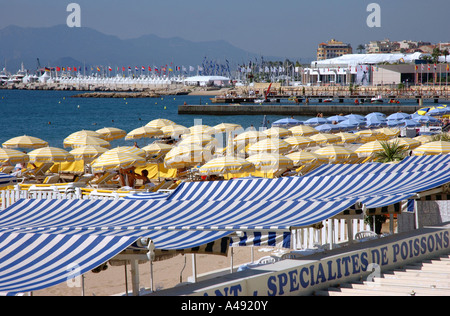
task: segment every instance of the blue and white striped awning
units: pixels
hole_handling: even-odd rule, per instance
[[[0,268],[0,292],[17,293],[39,290],[58,284],[90,270],[109,260],[124,250],[142,236],[152,239],[156,248],[163,249],[174,249],[191,248],[223,238],[236,231],[257,230],[257,231],[288,232],[291,228],[311,225],[338,214],[357,202],[351,199],[333,201],[263,201],[259,202],[251,201],[160,201],[104,200],[21,200],[0,213],[0,257],[2,261]]]
[[[158,200],[167,199],[170,195],[169,193],[151,192],[139,192],[141,193],[131,194],[129,195],[123,198],[123,199],[132,200]]]
[[[401,164],[434,164],[447,165],[450,163],[450,155],[446,154],[448,155],[433,155],[413,156],[409,156],[404,159],[399,163]]]
[[[1,173],[0,171],[0,187],[4,187],[6,186],[13,185],[17,184],[17,178],[14,176],[9,174]]]
[[[29,233],[24,232],[2,231],[0,235],[0,256],[1,260],[0,271],[0,292],[7,293],[11,295],[47,288],[72,279],[97,267],[122,251],[134,242],[136,238],[119,236],[99,236],[92,234],[73,235]]]
[[[280,201],[313,200],[322,201],[351,198],[365,204],[368,208],[379,207],[398,202],[417,193],[438,187],[450,181],[450,173],[446,170],[437,170],[432,172],[375,173],[362,173],[343,176],[299,177],[287,177],[276,179],[266,179],[185,183],[178,187],[168,199],[173,201],[177,200],[194,201],[198,200],[219,201]]]
[[[424,164],[414,163],[409,163],[386,164],[380,163],[354,164],[333,164],[323,165],[305,175],[306,177],[327,176],[340,176],[367,173],[392,173],[415,172],[431,172],[450,168],[450,163],[436,163]]]
[[[289,201],[204,201],[175,201],[89,200],[20,200],[0,214],[0,229],[32,230],[48,232],[60,230],[81,232],[86,231],[98,231],[112,235],[137,236],[144,236],[148,231],[175,230],[220,231],[255,230],[288,231],[293,227],[299,227],[308,226],[329,218],[356,203],[356,199],[349,198],[340,200],[320,201],[301,200]]]

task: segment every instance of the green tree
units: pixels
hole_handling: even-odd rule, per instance
[[[361,44],[359,44],[357,48],[358,53],[361,54],[363,53],[361,52],[365,50],[365,47]]]
[[[403,160],[407,154],[407,150],[400,146],[398,142],[394,142],[380,141],[382,148],[383,146],[383,151],[375,153],[374,157],[376,161],[384,163],[399,161]]]
[[[385,163],[391,162],[400,161],[404,159],[408,151],[401,146],[400,146],[398,142],[394,142],[380,141],[382,148],[383,146],[383,151],[375,153],[375,161]],[[377,215],[373,216],[365,216],[365,223],[370,225],[373,230],[378,234],[381,234],[381,229],[383,224],[386,220],[386,217],[383,215]]]
[[[440,49],[436,47],[436,49],[435,47],[432,53],[432,60],[434,63],[438,63],[439,56],[443,55],[442,54],[442,53]]]

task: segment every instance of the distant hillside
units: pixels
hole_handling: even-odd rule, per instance
[[[23,61],[26,69],[33,70],[37,69],[37,58],[40,59],[41,66],[64,66],[101,65],[115,67],[132,66],[160,66],[168,64],[190,66],[200,65],[206,55],[209,60],[216,60],[223,64],[227,59],[231,65],[235,65],[254,60],[260,56],[240,49],[224,41],[193,42],[178,38],[163,38],[153,35],[147,35],[139,38],[123,40],[115,36],[106,35],[90,28],[70,28],[64,25],[45,28],[26,28],[14,26],[10,26],[0,30],[0,68],[4,68],[6,60],[7,69],[11,72],[15,72]],[[266,60],[275,59],[282,60],[285,58],[269,57],[263,56]],[[63,62],[71,62],[80,64],[63,64]]]

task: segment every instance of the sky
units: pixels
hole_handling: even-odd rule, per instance
[[[70,13],[65,10],[72,1],[79,4],[81,9],[81,26],[95,29],[101,32],[123,38],[137,38],[151,33],[164,38],[179,37],[196,42],[214,40],[224,40],[247,51],[265,56],[277,56],[297,59],[314,57],[319,43],[328,41],[332,38],[351,44],[355,51],[359,44],[365,44],[372,40],[420,40],[434,43],[450,41],[448,26],[450,7],[450,1],[446,0],[299,0],[228,0],[224,1],[210,0],[80,0],[65,1],[56,0],[0,0],[0,29],[10,25],[16,25],[24,27],[44,27],[65,24]],[[366,11],[369,3],[377,3],[380,8],[380,27],[369,28],[366,21],[371,12]]]

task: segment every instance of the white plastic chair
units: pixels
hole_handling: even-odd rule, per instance
[[[281,260],[281,258],[274,256],[267,256],[260,258],[257,262],[258,265],[262,265],[267,264],[274,263]]]
[[[374,232],[370,231],[361,231],[355,234],[355,240],[361,240],[367,238],[376,238],[380,237]]]

